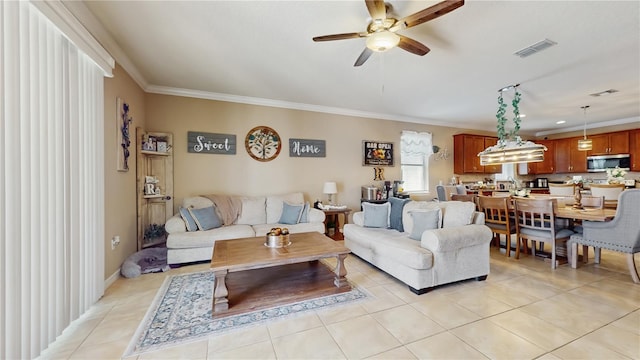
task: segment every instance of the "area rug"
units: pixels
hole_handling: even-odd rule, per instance
[[[328,296],[320,297],[241,314],[212,318],[212,296],[214,280],[214,274],[208,271],[171,276],[166,279],[138,328],[123,356],[126,357],[194,341],[269,321],[278,320],[316,310],[332,307],[366,299],[372,295],[353,285],[350,291]]]

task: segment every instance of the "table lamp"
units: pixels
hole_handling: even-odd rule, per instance
[[[333,201],[332,196],[333,194],[337,194],[337,187],[336,182],[325,182],[323,188],[323,193],[328,195],[328,200],[330,205],[333,205]]]

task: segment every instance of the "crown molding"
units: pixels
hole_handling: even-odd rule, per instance
[[[200,99],[213,100],[246,104],[281,108],[323,113],[364,118],[388,120],[446,127],[451,127],[450,123],[434,121],[429,119],[397,115],[356,110],[352,109],[325,106],[268,99],[227,94],[186,89],[151,85],[144,90],[149,93],[196,98]],[[484,128],[479,126],[474,128],[467,125],[464,129],[470,129],[483,130]]]
[[[149,85],[137,68],[126,54],[104,27],[100,21],[91,12],[82,1],[63,1],[64,6],[69,10],[86,29],[89,32],[94,36],[111,55],[115,60],[143,90]]]
[[[111,77],[113,69],[115,65],[115,61],[105,48],[94,38],[92,34],[62,2],[58,0],[40,1],[32,0],[31,3],[48,19],[74,44],[86,54],[101,68],[105,75]]]
[[[596,129],[608,127],[612,126],[623,125],[632,123],[636,122],[640,127],[640,117],[630,117],[632,118],[627,118],[608,121],[586,124],[586,129]],[[544,131],[539,132],[535,133],[535,137],[557,134],[570,132],[575,131],[583,131],[585,125],[579,125],[560,129]]]

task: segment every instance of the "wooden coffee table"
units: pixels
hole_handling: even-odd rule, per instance
[[[213,293],[213,314],[229,311],[229,293],[226,282],[227,275],[232,272],[248,271],[308,262],[316,262],[321,259],[336,257],[337,263],[334,272],[333,284],[342,291],[350,291],[350,286],[346,279],[347,272],[343,262],[350,250],[339,243],[317,232],[290,234],[291,245],[281,248],[270,248],[264,245],[266,237],[258,237],[215,241],[211,264],[211,270],[215,275],[215,281]],[[274,283],[279,281],[278,277],[271,279]]]

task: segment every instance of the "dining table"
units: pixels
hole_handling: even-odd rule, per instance
[[[608,221],[613,219],[616,213],[616,209],[604,208],[589,208],[577,209],[570,206],[558,206],[554,211],[554,215],[559,218],[564,218],[568,219],[592,221]]]

